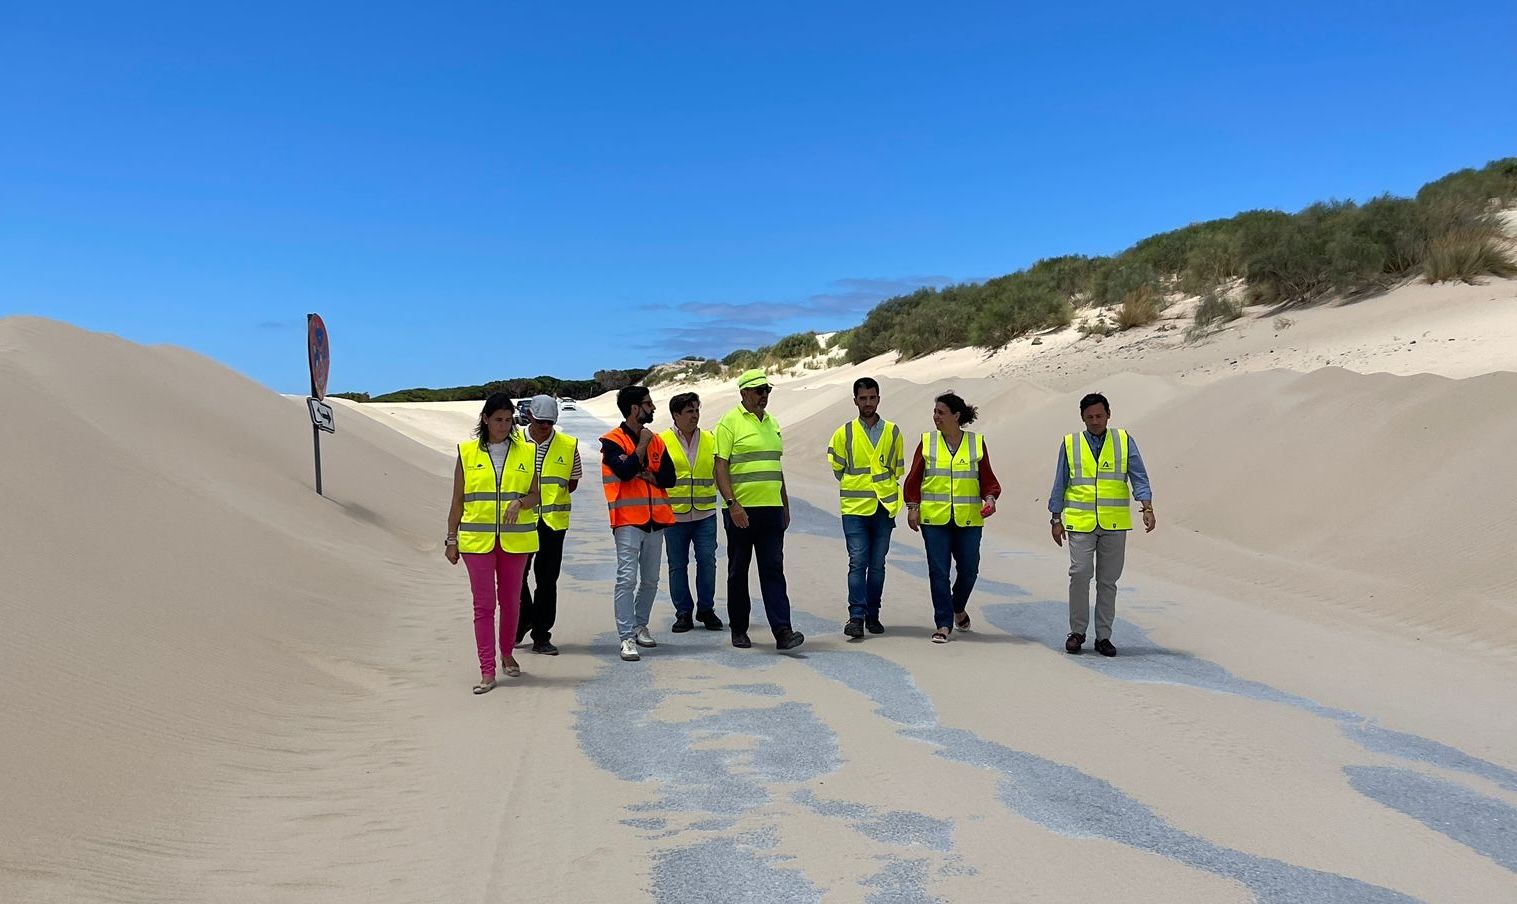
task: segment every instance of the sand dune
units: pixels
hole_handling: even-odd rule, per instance
[[[473,421],[475,405],[339,407],[339,434],[325,439],[327,499],[311,492],[309,429],[302,407],[202,358],[33,319],[0,320],[0,448],[4,451],[0,618],[0,901],[1073,901],[1108,891],[1132,902],[1509,901],[1517,866],[1517,724],[1506,717],[1517,672],[1513,583],[1506,569],[1517,483],[1478,476],[1476,455],[1510,445],[1514,366],[1496,355],[1457,379],[1340,369],[1243,367],[1235,374],[1163,371],[1163,349],[1097,364],[1074,343],[1036,370],[968,352],[788,376],[773,397],[791,448],[786,467],[798,503],[787,568],[805,645],[798,657],[730,649],[720,633],[669,634],[666,592],[655,607],[660,647],[635,666],[615,660],[609,638],[611,552],[593,480],[577,494],[556,633],[562,657],[523,656],[524,678],[473,698],[466,579],[439,556],[451,447]],[[920,538],[897,531],[882,637],[851,645],[842,638],[844,557],[822,445],[849,413],[848,384],[865,371],[883,378],[886,413],[919,432],[934,394],[951,385],[979,405],[1005,499],[987,535],[974,632],[933,647]],[[1075,399],[1089,388],[1106,390],[1152,465],[1162,529],[1132,541],[1112,660],[1062,654],[1064,554],[1048,541],[1044,508],[1058,436],[1076,426]],[[1346,337],[1333,312],[1299,312],[1290,331],[1321,346],[1380,343],[1380,334]],[[564,424],[589,442],[614,418],[604,397]],[[736,399],[730,387],[702,385],[709,421]]]

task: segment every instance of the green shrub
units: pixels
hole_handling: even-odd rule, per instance
[[[1110,265],[1099,268],[1092,277],[1090,304],[1100,307],[1119,304],[1131,294],[1145,288],[1155,292],[1161,288],[1158,271],[1147,262],[1139,259],[1127,259],[1124,255],[1112,260]]]
[[[1517,203],[1517,157],[1493,160],[1481,169],[1463,169],[1426,184],[1417,193],[1416,202],[1425,208],[1470,210],[1480,214],[1488,213],[1493,203],[1500,208]]]
[[[1194,313],[1195,326],[1205,328],[1239,319],[1242,313],[1242,304],[1212,293],[1203,296]]]
[[[741,371],[759,367],[762,363],[762,356],[758,351],[747,349],[737,349],[722,358],[722,364],[731,369]]]
[[[1062,292],[1054,288],[1050,280],[1033,276],[1028,271],[988,281],[983,285],[971,330],[971,343],[987,348],[999,348],[1017,337],[1029,332],[1067,323],[1072,315],[1070,303]]]
[[[1084,320],[1079,324],[1078,331],[1081,336],[1090,336],[1105,337],[1113,332],[1112,326],[1101,315],[1095,318]]]
[[[1239,246],[1239,231],[1229,224],[1229,228],[1214,229],[1200,236],[1188,249],[1180,275],[1179,287],[1185,293],[1198,295],[1220,286],[1229,280],[1241,274],[1243,266]]]
[[[1430,240],[1423,264],[1425,278],[1430,283],[1456,280],[1471,283],[1484,276],[1508,277],[1517,276],[1517,264],[1506,247],[1505,240],[1497,225],[1487,219],[1453,227]]]
[[[812,356],[820,352],[821,348],[816,338],[816,333],[812,331],[787,335],[771,345],[758,350],[768,359],[783,361],[792,361],[800,358]]]

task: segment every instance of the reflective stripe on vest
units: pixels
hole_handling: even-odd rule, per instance
[[[463,553],[492,553],[498,544],[506,552],[529,553],[538,551],[537,521],[539,512],[534,508],[523,509],[513,522],[500,523],[509,502],[521,498],[530,492],[536,446],[513,433],[501,476],[497,477],[489,452],[476,439],[459,444],[459,458],[464,474],[464,508],[458,531],[459,551]]]
[[[539,476],[541,499],[539,514],[546,525],[557,531],[567,530],[570,524],[572,503],[569,487],[577,443],[576,438],[555,430],[552,436]]]
[[[674,524],[674,516],[668,500],[667,491],[638,477],[623,481],[612,471],[603,458],[601,467],[603,489],[607,502],[611,528],[652,524]],[[657,474],[666,451],[663,440],[655,435],[647,448],[647,469]],[[602,437],[603,441],[610,440],[630,456],[636,451],[636,444],[622,427],[618,426]]]
[[[1067,478],[1062,519],[1065,529],[1072,532],[1093,532],[1098,526],[1107,530],[1131,530],[1132,524],[1129,502],[1130,494],[1127,478],[1128,458],[1128,439],[1125,430],[1109,428],[1099,458],[1093,453],[1083,433],[1066,435],[1064,442]]]
[[[923,433],[924,466],[919,515],[922,524],[940,526],[951,523],[961,526],[983,526],[981,511],[983,504],[979,479],[979,463],[984,455],[983,438],[977,433],[964,431],[957,451],[950,451],[941,432]]]
[[[780,464],[783,453],[783,441],[776,421],[766,413],[762,422],[740,406],[729,411],[718,423],[717,430],[730,432],[732,445],[728,463],[730,480],[735,501],[745,507],[777,507],[782,505],[783,472]]]
[[[871,446],[862,424],[856,418],[840,427],[834,434],[829,449],[834,475],[839,481],[840,514],[866,516],[873,515],[882,503],[892,518],[899,512],[902,502],[899,487],[899,476],[903,464],[901,435],[898,426],[888,421],[884,421],[879,448]]]
[[[692,510],[703,511],[715,510],[718,501],[714,478],[715,440],[711,431],[698,430],[696,460],[693,467],[688,460],[683,443],[676,430],[672,428],[659,434],[672,461],[676,472],[676,484],[668,493],[671,510],[677,514],[684,514]]]

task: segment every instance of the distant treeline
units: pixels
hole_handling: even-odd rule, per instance
[[[1497,211],[1517,204],[1517,158],[1505,158],[1478,169],[1460,170],[1422,187],[1413,199],[1384,195],[1362,204],[1346,201],[1318,202],[1294,215],[1272,210],[1250,211],[1152,236],[1113,257],[1065,256],[1041,260],[1027,269],[983,282],[924,289],[884,301],[870,311],[862,324],[833,338],[855,363],[892,350],[909,358],[944,349],[972,346],[995,348],[1029,332],[1069,325],[1077,308],[1122,304],[1119,327],[1152,321],[1172,293],[1209,297],[1241,281],[1247,303],[1283,305],[1309,302],[1325,296],[1369,295],[1416,275],[1433,282],[1517,275]]]
[[[367,393],[333,393],[334,396],[360,402],[418,402],[482,400],[496,392],[505,392],[517,399],[541,394],[578,399],[584,399],[636,383],[646,376],[650,368],[627,370],[600,370],[589,380],[565,380],[549,376],[501,380],[479,385],[435,389],[425,388],[413,388],[372,396]]]
[[[371,398],[361,393],[340,395],[362,401],[425,401],[477,399],[500,389],[521,397],[541,392],[584,398],[637,382],[672,382],[733,374],[752,367],[785,368],[804,360],[812,367],[836,349],[854,364],[893,350],[906,359],[946,349],[974,346],[994,349],[1028,333],[1068,326],[1079,309],[1121,306],[1112,323],[1098,318],[1081,329],[1097,334],[1152,322],[1175,296],[1201,296],[1196,316],[1197,328],[1238,316],[1242,303],[1287,306],[1329,297],[1368,296],[1415,276],[1434,282],[1517,275],[1510,242],[1497,214],[1517,204],[1517,159],[1496,160],[1479,169],[1460,170],[1423,186],[1412,199],[1386,194],[1361,204],[1336,200],[1316,203],[1295,214],[1259,209],[1150,236],[1115,256],[1068,255],[1040,260],[1028,268],[983,282],[922,289],[885,300],[869,311],[861,325],[834,334],[823,349],[815,332],[795,333],[759,349],[736,349],[718,360],[692,356],[670,365],[634,370],[598,371],[590,381],[565,381],[546,376],[447,389],[410,389]]]

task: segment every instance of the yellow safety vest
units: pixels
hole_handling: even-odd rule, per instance
[[[569,487],[577,443],[577,438],[555,430],[549,441],[550,445],[544,458],[539,478],[541,501],[538,511],[543,523],[557,531],[567,530],[570,524],[572,503]]]
[[[684,514],[692,511],[710,511],[715,509],[718,501],[714,478],[715,438],[711,431],[699,430],[695,463],[688,462],[682,440],[676,429],[671,428],[662,432],[660,436],[673,463],[676,474],[676,485],[668,491],[669,502],[675,514]]]
[[[1065,456],[1068,473],[1062,518],[1065,529],[1071,532],[1094,532],[1098,526],[1107,530],[1132,530],[1128,477],[1128,438],[1125,430],[1109,428],[1098,460],[1083,433],[1066,435],[1064,441]]]
[[[879,448],[871,446],[865,428],[857,418],[843,425],[834,433],[828,450],[834,474],[839,482],[840,512],[844,515],[872,516],[883,503],[888,515],[894,519],[902,504],[899,485],[904,463],[902,438],[898,427],[892,422],[884,421]]]
[[[537,521],[538,515],[536,508],[522,508],[514,522],[502,523],[508,502],[529,494],[535,465],[535,445],[517,433],[512,433],[501,477],[497,477],[489,452],[476,439],[461,443],[458,448],[464,476],[464,509],[458,532],[459,550],[463,553],[489,553],[495,551],[497,540],[501,549],[516,553],[529,553],[538,551]]]
[[[922,443],[924,466],[919,515],[921,524],[941,526],[951,523],[961,526],[980,526],[984,523],[981,511],[983,504],[979,479],[979,464],[984,455],[984,440],[978,433],[964,431],[957,452],[950,452],[941,432],[923,433]]]
[[[730,478],[735,501],[744,507],[778,507],[783,505],[783,477],[781,465],[783,441],[778,421],[766,412],[762,421],[739,405],[726,413],[718,423],[715,431],[716,445],[715,455],[728,461]]]

